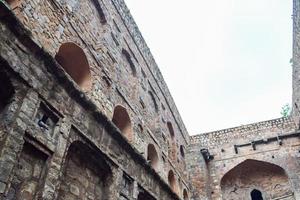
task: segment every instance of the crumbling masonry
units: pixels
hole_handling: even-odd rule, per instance
[[[300,17],[300,0],[294,0],[293,23],[293,111],[290,117],[277,119],[193,136],[189,136],[165,82],[144,40],[123,0],[0,0],[0,176],[0,199],[7,200],[139,200],[198,200],[202,199],[247,200],[267,199],[300,200],[300,132],[299,128],[300,112]]]

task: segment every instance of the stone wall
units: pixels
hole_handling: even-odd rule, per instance
[[[300,135],[292,117],[290,118],[283,118],[266,121],[242,126],[198,135],[191,137],[191,144],[188,152],[192,155],[188,156],[190,165],[189,170],[192,177],[198,177],[192,180],[194,186],[198,188],[195,193],[198,193],[212,199],[251,199],[250,192],[255,189],[260,189],[266,199],[273,199],[286,197],[292,199],[294,198],[299,199],[299,189],[300,173],[298,159],[300,155],[299,151],[300,143],[299,137]],[[201,149],[208,149],[209,154],[214,157],[210,161],[206,156],[201,154]],[[272,175],[272,168],[268,167],[274,165],[278,169],[283,169],[280,173]],[[257,169],[264,169],[270,172],[268,176],[264,170],[259,174]],[[286,173],[286,179],[284,182],[281,175]],[[281,192],[275,195],[277,186]],[[252,169],[256,172],[251,177]],[[251,165],[253,160],[257,165]],[[202,199],[198,197],[194,199]]]
[[[221,180],[222,196],[223,199],[234,199],[238,200],[243,199],[249,199],[249,197],[254,196],[252,191],[256,190],[262,193],[261,196],[265,199],[294,199],[293,194],[289,180],[284,170],[278,166],[268,163],[260,162],[262,161],[247,160],[236,167],[227,173]]]
[[[174,152],[175,156],[169,156],[169,149],[174,144],[178,150],[180,145],[187,146],[189,137],[171,96],[155,62],[127,8],[123,1],[100,1],[96,0],[82,1],[47,0],[37,1],[22,0],[13,11],[33,36],[34,41],[54,57],[65,42],[75,43],[84,51],[89,65],[91,76],[91,88],[84,92],[108,118],[112,119],[115,107],[120,104],[126,109],[130,117],[134,134],[130,142],[146,157],[148,144],[154,144],[159,154],[160,162],[159,172],[165,180],[170,167],[177,172],[181,180],[186,180],[185,167],[185,160],[180,155],[179,151]],[[172,143],[167,125],[167,121],[172,124],[176,138]]]
[[[300,34],[299,36],[300,30],[300,14],[299,16],[300,10],[300,2],[297,0],[293,0],[293,56],[292,60],[293,74],[293,79],[292,77],[293,85],[293,95],[292,99],[293,105],[293,116],[295,117],[295,121],[299,124],[300,110],[300,59]]]
[[[0,1],[0,67],[5,85],[11,85],[13,89],[13,95],[2,101],[1,119],[0,180],[0,199],[6,199],[10,197],[16,199],[59,199],[75,198],[108,199],[127,199],[131,200],[145,198],[166,200],[183,198],[183,190],[190,191],[183,165],[184,159],[178,156],[177,160],[169,160],[167,141],[172,139],[177,144],[186,145],[188,141],[185,134],[181,134],[170,110],[164,101],[164,109],[160,108],[161,103],[158,98],[162,93],[157,92],[156,102],[159,107],[159,113],[148,105],[155,105],[151,96],[144,103],[147,109],[142,110],[137,102],[138,92],[131,84],[139,88],[138,78],[132,77],[130,70],[122,65],[122,59],[109,73],[117,80],[107,77],[105,67],[113,67],[109,65],[104,65],[106,53],[100,54],[103,61],[98,60],[91,51],[92,47],[83,42],[80,37],[84,34],[76,34],[73,29],[71,36],[64,35],[64,41],[75,41],[78,46],[82,45],[90,66],[93,79],[92,90],[88,92],[79,87],[55,60],[55,54],[60,44],[54,39],[50,41],[45,38],[51,35],[58,35],[51,30],[51,23],[65,23],[63,18],[57,18],[63,20],[38,21],[46,18],[39,15],[47,16],[59,15],[67,12],[71,22],[75,14],[71,15],[68,10],[69,6],[52,1],[23,2],[14,10],[15,16],[6,3]],[[126,108],[133,123],[134,140],[131,144],[112,122],[113,106],[121,104]],[[147,160],[147,143],[153,143],[159,155],[160,167],[156,172]],[[25,181],[19,176],[18,165],[25,159],[31,161],[31,165],[24,164],[24,170],[29,174],[34,174],[31,169],[37,166],[41,169],[41,174],[28,176]],[[168,184],[167,175],[170,170],[174,171],[178,188],[173,191]],[[169,131],[166,124],[167,120],[172,122],[176,138],[169,137],[165,132]],[[36,153],[29,155],[25,154],[27,144],[30,144]],[[151,115],[156,116],[158,120],[155,126],[151,126]],[[76,4],[76,8],[94,5],[82,1],[83,5]],[[75,170],[83,173],[76,179],[72,179]],[[150,131],[159,127],[159,132]],[[150,85],[151,75],[146,83]],[[23,22],[29,30],[22,26]],[[72,25],[64,26],[72,29]],[[125,90],[119,89],[120,84]],[[39,154],[46,155],[36,158]],[[38,16],[32,16],[35,11]],[[132,81],[125,80],[130,77]],[[31,13],[31,17],[25,17]]]
[[[300,199],[299,133],[298,128],[300,112],[298,112],[299,88],[299,1],[294,0],[293,111],[292,117],[276,119],[212,132],[189,137],[165,82],[146,44],[128,10],[123,0],[1,0],[0,5],[0,190],[0,199],[52,199],[79,199],[164,200],[191,199],[195,200],[214,199],[250,199],[252,191],[261,191],[261,195],[267,199]]]

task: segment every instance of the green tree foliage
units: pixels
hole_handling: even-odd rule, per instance
[[[282,117],[288,117],[289,116],[291,112],[291,108],[289,104],[285,104],[281,109],[280,115],[281,113]]]

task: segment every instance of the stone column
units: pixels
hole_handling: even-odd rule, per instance
[[[19,155],[22,149],[24,142],[23,137],[27,128],[26,121],[31,119],[33,115],[34,111],[36,107],[36,102],[38,102],[38,97],[36,93],[29,91],[23,101],[22,95],[17,92],[15,98],[14,96],[15,101],[10,105],[8,109],[9,115],[7,121],[3,122],[6,126],[8,123],[10,128],[2,130],[0,131],[6,131],[6,137],[2,143],[2,147],[0,153],[0,197],[6,195],[10,186],[10,183],[13,178],[14,171],[14,167],[18,160]],[[16,119],[13,117],[17,115]],[[13,120],[15,121],[8,121]]]
[[[119,196],[121,188],[120,187],[123,176],[123,172],[122,169],[118,168],[116,168],[112,166],[112,176],[110,182],[111,185],[109,187],[109,199],[119,199]]]
[[[71,127],[71,123],[66,119],[63,119],[60,126],[56,149],[54,153],[51,158],[51,160],[48,167],[47,175],[45,179],[45,184],[42,196],[44,200],[49,200],[56,199],[57,197],[59,187],[61,182],[59,178],[61,173],[61,171],[65,161],[65,156],[68,144],[68,139]]]

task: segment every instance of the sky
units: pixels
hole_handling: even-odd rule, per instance
[[[292,67],[290,63],[292,56],[292,0],[165,0],[125,0],[163,75],[187,129],[190,135],[200,134],[205,132],[238,126],[279,117],[282,106],[291,102],[292,84]]]

